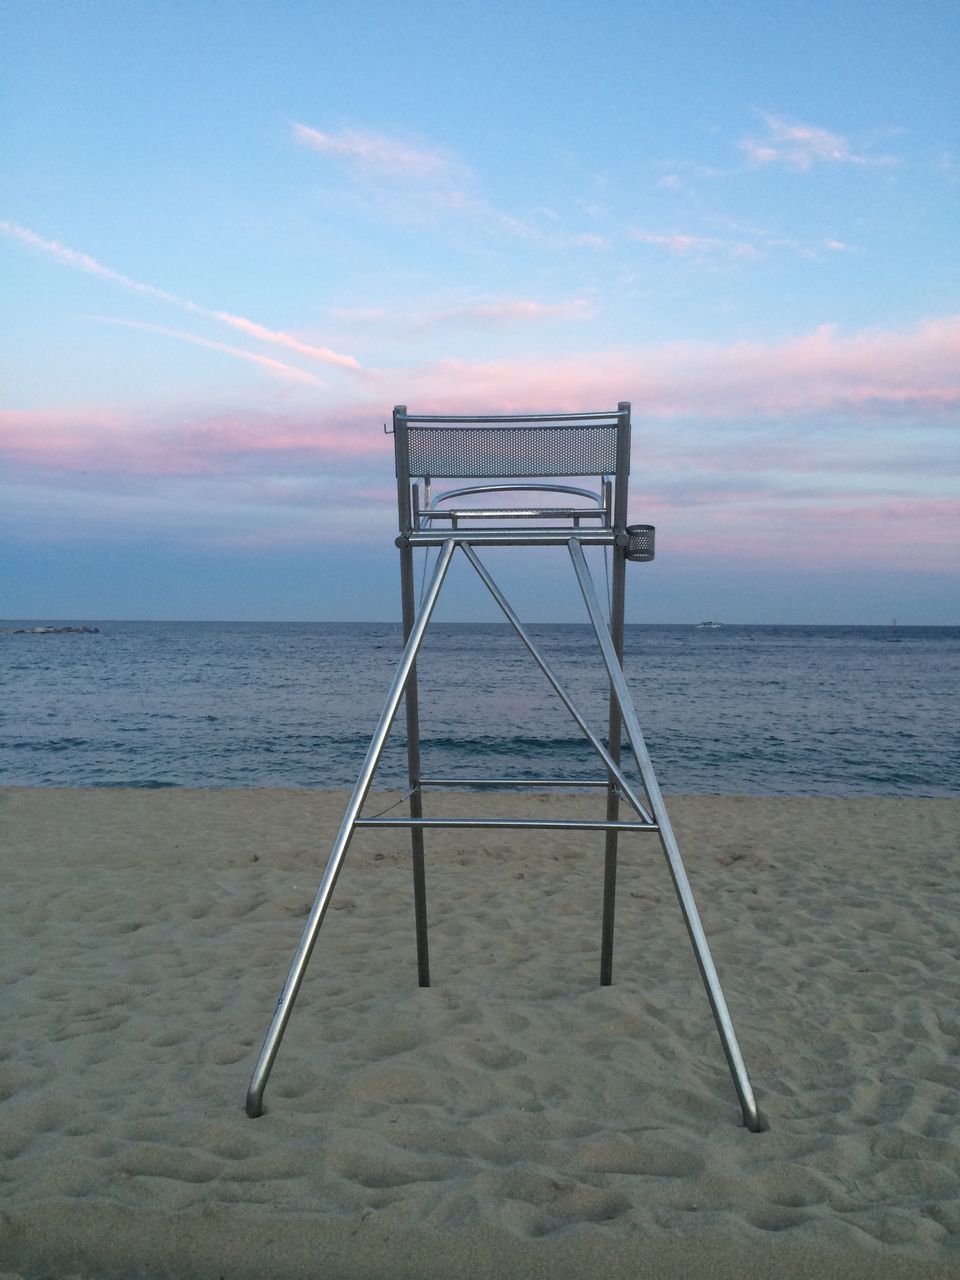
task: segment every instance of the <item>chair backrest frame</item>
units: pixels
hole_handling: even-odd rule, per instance
[[[422,519],[429,520],[431,482],[436,479],[518,482],[515,486],[482,484],[454,491],[459,495],[515,487],[571,493],[569,485],[534,483],[526,487],[519,482],[596,477],[600,482],[597,504],[607,526],[620,531],[626,526],[628,477],[630,469],[630,403],[622,401],[614,411],[556,414],[443,416],[408,413],[405,405],[395,406],[393,417],[400,533],[402,537],[423,528]],[[598,508],[586,508],[573,520],[578,526],[580,516],[597,518]],[[516,510],[517,517],[536,517],[539,513],[526,508]],[[424,481],[425,502],[421,500],[419,481]]]

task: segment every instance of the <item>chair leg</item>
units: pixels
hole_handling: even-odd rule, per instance
[[[412,827],[410,832],[413,876],[418,984],[421,988],[430,986],[428,930],[424,853],[424,837],[422,828]],[[417,672],[415,661],[411,667],[404,697],[407,735],[408,781],[412,789],[409,801],[410,817],[422,818],[422,798],[419,788],[421,772]],[[415,626],[416,614],[414,587],[413,552],[410,546],[400,548],[402,609],[405,644]]]
[[[600,985],[612,985],[615,910],[618,852],[618,831],[607,831],[605,846],[601,946]],[[623,547],[615,547],[613,551],[610,629],[611,639],[618,662],[622,667],[623,651],[626,558]],[[622,719],[618,700],[611,681],[609,703],[608,748],[615,762],[620,765]],[[613,774],[608,771],[607,805],[606,816],[608,821],[616,821],[619,817],[619,795]]]
[[[554,673],[472,547],[465,543],[464,553],[565,706],[607,766],[607,821],[617,821],[619,817],[619,800],[621,790],[645,821],[653,821],[619,767],[621,726],[619,704],[611,688],[610,708],[609,750],[603,746]],[[617,832],[607,832],[606,842],[601,939],[601,985],[609,985],[612,980],[612,960],[617,864]],[[619,615],[622,619],[624,577],[622,571],[614,591],[614,603],[619,599],[620,606]],[[622,625],[620,649],[622,654]],[[626,567],[623,559],[621,569]]]
[[[568,548],[588,612],[620,710],[625,728],[639,766],[680,906],[741,1107],[744,1125],[756,1133],[767,1128],[767,1123],[757,1105],[723,993],[676,841],[621,666],[599,604],[591,576],[580,545],[571,538]]]
[[[255,1118],[263,1114],[263,1094],[330,899],[334,889],[361,810],[381,756],[456,546],[452,540],[444,543],[421,610],[412,629],[377,727],[369,747],[278,1002],[247,1092],[246,1109],[248,1115]]]

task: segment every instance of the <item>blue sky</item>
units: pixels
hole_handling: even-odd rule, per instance
[[[634,403],[633,518],[658,525],[658,561],[631,574],[628,617],[649,621],[960,622],[960,268],[959,8],[955,3],[669,4],[58,3],[30,0],[0,10],[0,277],[3,283],[0,437],[0,616],[14,617],[381,619],[398,616],[392,455],[381,426],[397,401],[422,411],[595,409]],[[542,552],[529,580],[515,558],[503,564],[531,619],[579,617],[564,560]],[[446,616],[487,616],[468,583],[453,583]]]

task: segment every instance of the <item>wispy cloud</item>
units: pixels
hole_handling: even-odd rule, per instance
[[[104,265],[88,254],[72,249],[58,241],[44,238],[35,232],[5,219],[0,219],[0,231],[26,245],[41,252],[70,267],[98,277],[137,294],[177,306],[192,306],[175,295],[151,285],[135,280]]]
[[[680,257],[700,257],[710,255],[717,255],[733,257],[756,257],[757,249],[755,245],[747,241],[680,233],[657,233],[636,227],[628,232],[628,239],[662,249],[670,255]]]
[[[552,302],[530,298],[494,297],[475,299],[452,305],[406,312],[382,307],[339,308],[332,311],[333,317],[341,323],[386,328],[409,337],[417,338],[434,329],[453,326],[490,330],[525,327],[586,319],[593,315],[594,308],[589,299],[581,297]]]
[[[282,378],[320,387],[327,385],[312,373],[267,356],[261,355],[192,334],[145,322],[129,320],[109,319],[110,323],[167,337],[193,345],[223,353],[257,365]]]
[[[593,232],[563,231],[557,211],[542,205],[522,217],[502,210],[483,196],[478,179],[469,166],[453,154],[369,130],[352,128],[326,132],[300,122],[293,125],[293,135],[301,144],[342,164],[358,185],[360,196],[376,216],[409,225],[468,227],[494,238],[519,240],[547,249],[582,248],[605,249],[609,241]]]
[[[520,324],[533,324],[584,318],[590,314],[592,309],[587,299],[578,298],[556,303],[548,303],[532,299],[512,298],[501,298],[474,302],[440,312],[429,320],[431,324],[464,323],[496,328]]]
[[[416,146],[393,137],[367,130],[345,128],[336,133],[321,131],[301,123],[295,123],[294,129],[295,136],[300,142],[314,150],[332,156],[360,169],[393,176],[433,177],[448,174],[459,167],[449,158],[436,151]]]
[[[286,332],[272,330],[247,318],[220,311],[208,311],[190,304],[189,308],[199,314],[207,316],[265,343],[283,347],[318,362],[358,371],[361,367],[356,358],[327,348],[307,343]]]
[[[83,252],[72,249],[58,241],[46,239],[35,232],[7,220],[0,220],[1,232],[65,265],[95,276],[137,294],[178,308],[205,319],[214,321],[244,333],[266,344],[284,347],[316,362],[354,370],[360,370],[359,362],[353,357],[327,348],[303,342],[294,335],[269,328],[247,318],[207,307],[116,271]]]
[[[600,235],[592,232],[583,232],[574,234],[570,238],[570,242],[573,246],[601,250],[609,248],[611,243],[609,237]]]
[[[783,252],[814,260],[824,255],[851,251],[851,245],[834,237],[808,242],[778,235],[759,226],[714,216],[709,221],[729,231],[730,235],[711,235],[682,232],[656,232],[643,228],[632,228],[627,233],[627,240],[644,244],[679,259],[731,259],[752,260],[779,252]]]
[[[865,154],[855,150],[847,138],[820,127],[797,121],[792,122],[772,114],[764,114],[766,131],[762,136],[743,138],[739,145],[751,163],[757,166],[780,165],[807,173],[817,165],[848,165],[864,167],[883,167],[899,163],[895,156]]]

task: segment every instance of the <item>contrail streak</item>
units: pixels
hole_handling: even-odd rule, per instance
[[[362,365],[353,357],[330,349],[306,343],[286,332],[272,330],[252,320],[223,311],[211,309],[147,283],[140,282],[110,268],[86,253],[75,250],[55,240],[49,240],[30,230],[8,220],[0,219],[0,231],[72,268],[91,274],[142,296],[152,298],[243,332],[263,343],[282,347],[321,363],[359,371]]]

